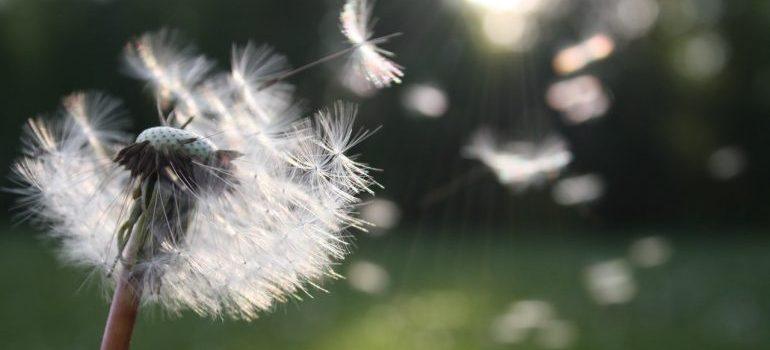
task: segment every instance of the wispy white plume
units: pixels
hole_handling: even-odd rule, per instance
[[[254,43],[249,43],[243,47],[233,46],[231,78],[233,85],[238,88],[238,92],[248,108],[264,121],[268,122],[272,119],[277,118],[276,113],[284,112],[288,107],[287,102],[291,101],[291,96],[293,92],[293,86],[284,82],[272,83],[267,89],[260,86],[270,79],[278,76],[289,69],[288,61],[284,56],[276,54],[270,47],[265,46],[257,47]]]
[[[79,94],[66,98],[64,118],[31,120],[25,138],[25,155],[16,165],[18,190],[31,214],[49,224],[53,236],[61,239],[63,255],[72,261],[109,273],[119,255],[120,225],[134,217],[132,191],[153,191],[144,211],[150,235],[140,252],[134,269],[141,279],[145,302],[158,302],[174,313],[187,308],[204,315],[252,319],[279,302],[311,292],[324,277],[337,277],[331,268],[348,253],[346,229],[364,225],[354,215],[358,194],[374,185],[369,168],[347,153],[367,135],[353,131],[356,106],[340,103],[316,113],[312,119],[298,119],[291,86],[282,82],[262,89],[261,83],[286,67],[285,60],[268,49],[249,45],[234,49],[231,73],[209,73],[210,61],[169,41],[169,31],[145,34],[126,47],[126,60],[134,75],[149,82],[164,97],[169,109],[196,117],[183,129],[171,127],[148,129],[132,144],[118,126],[124,119],[112,100],[96,94]],[[153,148],[165,157],[177,153],[152,181],[140,178],[148,164],[127,161],[127,148],[144,149]],[[133,174],[109,161],[121,147],[120,164],[132,170]],[[206,191],[207,181],[220,183],[226,190]],[[206,177],[180,168],[178,165],[206,171]]]
[[[386,37],[379,39],[372,39],[373,33],[371,19],[373,4],[367,0],[347,0],[340,15],[341,30],[351,44],[356,47],[351,59],[350,66],[353,72],[363,77],[377,88],[387,87],[394,83],[400,83],[403,76],[403,68],[388,58],[394,54],[381,48],[376,45],[384,42]]]
[[[568,165],[572,158],[572,154],[568,149],[565,141],[558,137],[553,136],[540,143],[522,142],[510,143],[506,145],[501,145],[488,129],[480,129],[465,148],[464,153],[467,157],[479,160],[493,171],[501,183],[517,190],[522,190],[534,185],[542,183],[549,178],[557,175]]]
[[[197,96],[192,90],[206,75],[213,68],[213,63],[203,56],[197,55],[195,49],[191,46],[186,46],[179,43],[178,33],[168,29],[164,29],[154,33],[146,33],[126,45],[124,52],[125,60],[130,73],[137,78],[148,81],[164,103],[173,103],[182,108],[176,111],[187,116],[201,115],[201,102],[197,100]]]
[[[123,184],[128,181],[128,175],[116,172],[110,158],[105,158],[105,152],[113,153],[126,139],[120,127],[126,124],[126,119],[121,119],[122,114],[117,101],[97,93],[86,94],[78,93],[65,98],[63,111],[51,121],[40,118],[30,119],[23,137],[24,157],[14,165],[15,180],[20,184],[14,191],[22,195],[21,204],[27,208],[29,215],[50,225],[52,235],[61,239],[63,257],[71,262],[94,266],[102,265],[106,256],[117,254],[113,236],[121,209],[118,203],[125,196]]]

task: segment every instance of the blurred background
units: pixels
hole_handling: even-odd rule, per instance
[[[385,188],[362,204],[362,216],[379,226],[367,233],[355,233],[353,254],[337,269],[346,279],[329,281],[309,299],[280,306],[252,323],[202,319],[190,313],[175,318],[153,308],[143,309],[134,341],[135,348],[216,349],[770,349],[770,234],[769,144],[770,111],[770,1],[753,0],[379,0],[374,8],[377,35],[404,32],[385,46],[407,70],[403,84],[377,92],[344,73],[345,60],[332,62],[291,78],[308,113],[341,98],[360,103],[359,126],[382,129],[356,149],[365,161],[382,170],[375,176]],[[148,89],[125,75],[119,59],[124,44],[135,35],[165,27],[175,28],[226,70],[232,43],[251,41],[272,45],[296,66],[345,47],[337,22],[342,0],[123,1],[119,0],[0,0],[0,165],[7,170],[20,152],[20,130],[26,118],[55,111],[62,96],[77,90],[101,90],[121,98],[131,112],[134,132],[155,124],[155,106]],[[100,287],[85,271],[57,263],[54,242],[45,239],[42,230],[14,220],[14,197],[4,192],[0,244],[0,347],[10,349],[73,349],[96,348],[109,305]]]

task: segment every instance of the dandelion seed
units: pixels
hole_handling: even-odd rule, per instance
[[[408,87],[402,95],[402,103],[405,108],[418,115],[429,118],[438,118],[444,115],[447,111],[449,107],[449,99],[445,91],[433,84],[415,84]]]
[[[558,52],[553,59],[553,67],[556,72],[563,75],[573,73],[596,61],[606,58],[612,54],[615,49],[615,42],[611,37],[603,33],[599,33],[581,42],[563,49]]]
[[[724,69],[730,58],[730,48],[722,35],[716,32],[703,32],[695,35],[685,41],[676,51],[673,57],[674,68],[684,77],[697,82],[706,81],[716,76]]]
[[[605,185],[601,177],[594,174],[587,174],[585,175],[575,176],[559,180],[554,186],[552,190],[552,197],[557,204],[569,206],[584,204],[592,202],[602,197]]]
[[[397,204],[392,201],[384,199],[375,199],[363,205],[360,212],[361,214],[361,218],[372,225],[374,226],[368,230],[370,234],[376,236],[382,235],[389,230],[397,226],[401,218],[401,211]]]
[[[390,278],[388,272],[382,267],[374,263],[366,261],[359,261],[352,264],[348,270],[347,279],[352,288],[370,294],[381,294],[386,291],[390,282]]]
[[[131,143],[121,128],[125,121],[116,102],[99,94],[77,94],[65,99],[63,117],[51,120],[31,119],[24,138],[25,152],[14,168],[23,203],[33,215],[51,226],[51,235],[61,241],[63,255],[70,261],[102,271],[118,284],[115,300],[122,298],[120,284],[129,283],[144,303],[156,302],[175,314],[187,308],[201,315],[253,319],[276,304],[315,288],[323,278],[336,276],[331,267],[348,253],[345,229],[364,225],[354,214],[359,192],[369,191],[374,182],[369,173],[370,168],[345,154],[369,134],[352,130],[356,107],[341,102],[318,112],[312,120],[296,118],[291,86],[282,82],[261,90],[259,84],[284,66],[286,60],[252,44],[234,49],[232,73],[212,73],[210,60],[175,42],[167,30],[143,35],[126,47],[126,61],[133,75],[150,83],[175,118],[162,118],[164,125],[146,129]]]
[[[743,173],[748,163],[746,155],[740,147],[732,146],[726,146],[718,149],[709,156],[707,163],[707,169],[711,177],[717,180],[729,180],[734,178]]]
[[[631,262],[638,267],[647,268],[657,267],[664,264],[669,261],[673,253],[673,249],[670,242],[666,238],[659,236],[651,236],[647,237],[641,238],[632,243],[629,249],[629,257]]]
[[[400,83],[404,75],[403,68],[389,59],[393,53],[380,48],[376,45],[385,42],[389,36],[372,39],[373,34],[371,20],[373,4],[366,0],[347,0],[340,15],[341,30],[348,40],[355,48],[351,58],[350,67],[355,73],[363,77],[377,88],[389,87],[392,83]]]
[[[599,79],[591,75],[582,75],[577,77],[571,78],[552,84],[548,89],[546,95],[546,100],[551,107],[563,113],[564,121],[571,124],[579,124],[600,117],[606,113],[611,104],[605,88]]]
[[[589,266],[585,269],[584,277],[586,285],[591,295],[598,304],[605,305],[620,304],[627,303],[635,297],[637,289],[630,267],[626,261],[622,259],[617,259],[596,263]]]
[[[514,143],[503,146],[499,145],[489,130],[483,129],[476,133],[469,144],[465,147],[464,152],[467,157],[479,160],[495,173],[499,182],[517,190],[523,190],[535,185],[540,184],[552,177],[559,174],[570,162],[572,158],[571,152],[567,149],[566,142],[557,137],[551,137],[538,144],[527,142]]]
[[[564,320],[550,320],[542,325],[536,337],[536,341],[543,349],[562,349],[569,348],[574,343],[577,336],[577,332],[575,327],[571,322]]]
[[[493,340],[498,343],[509,344],[522,343],[535,330],[541,327],[551,320],[555,315],[555,311],[552,305],[546,301],[538,300],[522,300],[511,304],[505,313],[497,317],[493,322],[490,329]]]
[[[653,0],[619,0],[611,6],[606,6],[603,16],[607,17],[610,25],[618,34],[628,39],[633,39],[641,37],[648,33],[655,25],[661,12],[659,3]]]

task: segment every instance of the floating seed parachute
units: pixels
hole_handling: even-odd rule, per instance
[[[524,142],[516,142],[503,145],[499,142],[488,128],[483,128],[478,130],[463,151],[466,157],[480,161],[494,173],[500,183],[518,191],[522,191],[532,186],[538,185],[560,173],[572,161],[572,154],[568,149],[566,142],[561,137],[554,135],[538,143]]]
[[[351,44],[356,47],[349,63],[350,70],[355,74],[365,77],[366,80],[377,88],[387,87],[394,83],[399,84],[404,75],[403,68],[388,58],[393,56],[393,53],[378,47],[377,44],[384,42],[393,35],[372,39],[373,34],[372,25],[372,2],[365,0],[348,0],[344,6],[340,18],[340,23],[343,33]]]

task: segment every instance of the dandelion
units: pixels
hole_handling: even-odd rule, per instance
[[[473,159],[477,159],[494,172],[499,182],[517,190],[523,190],[543,182],[551,177],[559,174],[570,162],[573,154],[567,149],[566,142],[555,136],[546,139],[540,143],[522,142],[499,145],[489,130],[483,129],[478,131],[464,150],[466,156]]]
[[[157,95],[161,125],[144,130],[133,141],[124,130],[126,119],[118,101],[98,93],[79,93],[66,98],[59,118],[30,120],[24,138],[24,156],[14,165],[18,189],[29,214],[45,222],[62,245],[61,252],[68,261],[97,269],[116,285],[102,348],[127,348],[139,303],[158,303],[174,314],[189,309],[201,315],[250,320],[277,304],[310,292],[324,277],[337,277],[331,267],[348,253],[346,229],[363,225],[354,214],[359,192],[371,192],[370,168],[347,153],[369,134],[352,130],[357,108],[342,102],[316,113],[312,120],[299,119],[289,83],[272,80],[286,68],[286,60],[268,48],[250,44],[234,47],[231,72],[212,72],[212,62],[188,46],[180,45],[172,31],[143,34],[126,46],[124,58],[132,75],[146,81]]]
[[[377,44],[384,43],[391,37],[400,34],[398,33],[373,39],[372,22],[372,14],[373,4],[366,0],[347,0],[340,15],[341,28],[343,33],[354,48],[350,64],[353,71],[362,76],[373,85],[378,88],[386,87],[394,83],[399,84],[404,75],[403,68],[388,58],[393,56],[392,52],[379,48]]]

